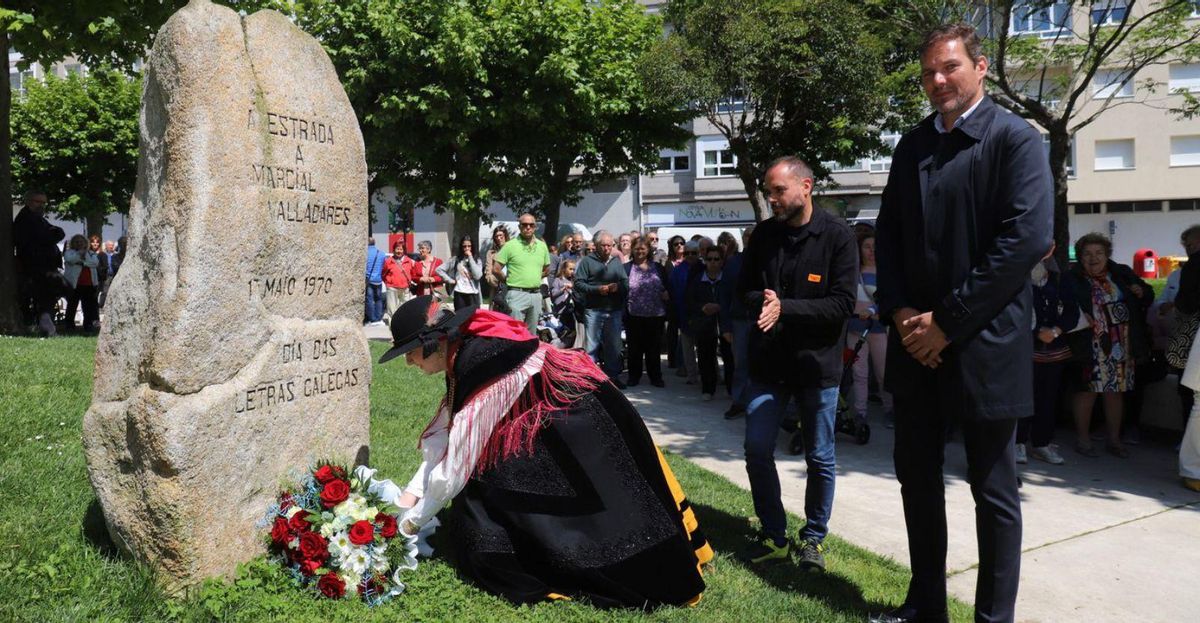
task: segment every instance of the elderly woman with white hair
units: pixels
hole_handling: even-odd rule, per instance
[[[443,286],[444,281],[438,272],[443,263],[441,259],[434,256],[432,252],[432,242],[424,240],[417,245],[420,261],[413,264],[411,281],[414,295],[419,296],[430,295]]]

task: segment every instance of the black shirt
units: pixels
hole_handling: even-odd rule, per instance
[[[773,218],[759,224],[748,243],[737,289],[745,301],[752,323],[760,316],[765,289],[775,290],[781,302],[781,319],[766,335],[752,324],[749,344],[751,377],[759,382],[785,383],[796,388],[836,387],[842,377],[842,353],[847,321],[853,310],[858,281],[858,256],[854,234],[845,223],[819,208],[814,208],[810,223],[799,228],[789,227]]]

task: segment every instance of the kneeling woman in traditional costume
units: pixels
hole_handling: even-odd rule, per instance
[[[402,355],[429,375],[445,371],[447,393],[419,442],[424,460],[402,497],[401,530],[413,535],[451,501],[438,541],[449,544],[460,572],[486,590],[518,604],[557,598],[582,598],[599,607],[647,608],[695,603],[705,587],[698,566],[712,558],[712,551],[696,529],[695,517],[635,409],[583,352],[557,350],[531,336],[524,325],[503,314],[469,308],[451,314],[427,295],[405,303],[392,318],[393,347],[379,361]]]

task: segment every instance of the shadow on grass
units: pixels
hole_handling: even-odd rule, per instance
[[[861,588],[837,572],[803,571],[792,562],[765,566],[749,565],[732,560],[778,590],[792,592],[824,604],[830,608],[848,616],[866,619],[869,614],[892,609],[892,604],[880,602],[869,602],[865,599]],[[752,536],[745,517],[737,517],[716,508],[703,504],[693,504],[699,525],[715,550],[722,552],[738,552],[748,544]]]
[[[98,499],[93,499],[87,508],[82,519],[81,532],[85,541],[105,558],[111,561],[115,561],[121,559],[121,553],[112,540],[108,532],[102,508]]]

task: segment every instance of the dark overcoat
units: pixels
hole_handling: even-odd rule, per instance
[[[951,341],[936,371],[923,366],[905,350],[895,329],[890,334],[885,378],[887,389],[900,397],[923,398],[914,394],[936,382],[938,400],[946,401],[966,419],[997,420],[1032,415],[1032,345],[1029,335],[1033,308],[1029,272],[1051,245],[1054,196],[1048,161],[1041,134],[1026,121],[999,108],[986,94],[975,110],[947,134],[937,132],[932,114],[903,136],[895,150],[877,224],[877,296],[881,317],[890,322],[893,313],[904,306],[930,312]]]

